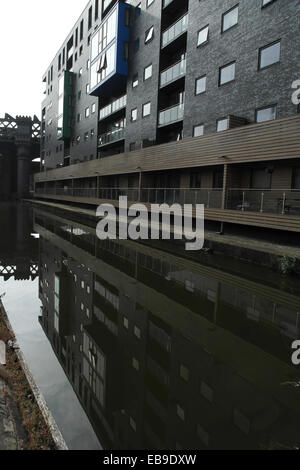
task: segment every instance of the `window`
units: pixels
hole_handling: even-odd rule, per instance
[[[135,74],[133,78],[132,85],[133,88],[137,87],[139,83],[138,74]]]
[[[195,94],[198,95],[204,93],[206,90],[206,76],[204,76],[197,79],[196,78]]]
[[[149,116],[151,113],[151,102],[149,102],[143,105],[143,117]]]
[[[188,382],[189,380],[189,370],[186,366],[182,365],[180,367],[180,376],[184,381]]]
[[[228,129],[228,125],[227,118],[222,118],[217,121],[217,132],[219,132],[224,131]]]
[[[201,29],[198,33],[198,37],[197,46],[199,46],[206,43],[208,41],[209,33],[209,27],[207,24],[207,26]]]
[[[88,29],[90,30],[92,26],[92,6],[91,6],[88,11]]]
[[[179,418],[183,421],[185,420],[185,412],[183,408],[179,405],[177,403],[177,414]]]
[[[86,132],[84,135],[84,140],[86,143],[89,139],[89,132]]]
[[[131,110],[131,122],[135,122],[137,119],[137,108],[135,108]]]
[[[90,86],[88,83],[86,86],[86,94],[88,94],[90,90]]]
[[[195,127],[194,125],[193,132],[193,137],[198,137],[203,135],[204,133],[204,125],[196,125]]]
[[[280,52],[281,46],[280,41],[277,42],[272,44],[264,47],[260,49],[259,54],[259,70],[270,66],[280,61]]]
[[[93,115],[96,111],[96,103],[93,103],[92,106],[91,110],[92,112]]]
[[[213,172],[213,188],[215,189],[219,189],[223,188],[224,176],[224,170],[222,169],[218,169]]]
[[[277,110],[277,106],[272,106],[268,107],[262,108],[256,111],[256,122],[259,123],[270,121],[276,119]]]
[[[87,119],[90,115],[90,108],[89,107],[85,109],[85,116]]]
[[[276,0],[262,0],[262,7],[264,7],[274,2]]]
[[[212,403],[213,401],[213,391],[206,383],[202,381],[200,384],[200,392],[203,397],[207,400]]]
[[[123,317],[123,324],[126,330],[127,329],[128,331],[129,327],[129,321],[127,317]]]
[[[227,12],[223,14],[222,21],[222,32],[224,32],[228,30],[234,26],[238,23],[238,5],[236,6]]]
[[[147,0],[146,7],[147,5],[147,9],[154,1],[155,0]]]
[[[270,172],[268,168],[260,168],[256,169],[252,169],[251,178],[251,189],[264,190],[271,189],[272,185],[272,172]]]
[[[154,36],[154,26],[152,26],[146,31],[145,36],[145,44],[147,44],[153,40]]]
[[[141,331],[139,327],[135,326],[134,329],[134,335],[139,339],[141,339]]]
[[[190,188],[193,189],[201,188],[201,173],[199,172],[193,172],[195,173],[191,173],[190,178]]]
[[[235,78],[235,62],[232,63],[227,65],[220,68],[219,75],[219,86],[220,86],[233,81]]]
[[[292,189],[300,189],[300,168],[294,168],[293,170],[292,185]]]
[[[205,444],[208,448],[209,444],[210,437],[209,435],[205,429],[199,424],[197,426],[197,434],[200,439],[204,445]]]
[[[79,77],[81,77],[83,72],[83,70],[84,69],[80,68],[79,73]]]
[[[151,78],[152,74],[152,64],[148,65],[150,66],[145,67],[144,72],[144,80],[146,80],[150,78]]]

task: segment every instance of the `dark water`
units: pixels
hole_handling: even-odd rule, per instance
[[[4,302],[27,359],[65,438],[72,448],[146,449],[254,449],[298,447],[300,442],[300,388],[295,386],[300,379],[300,370],[291,363],[291,343],[299,337],[300,292],[298,279],[285,278],[263,268],[255,268],[213,256],[187,260],[177,254],[133,242],[115,241],[103,242],[95,238],[94,229],[83,223],[73,222],[39,210],[34,211],[32,220],[29,207],[0,206],[0,213],[3,229],[1,234],[0,265],[14,267],[0,281],[0,293],[6,292]]]

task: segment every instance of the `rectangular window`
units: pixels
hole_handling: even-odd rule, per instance
[[[209,27],[207,24],[207,26],[201,29],[198,33],[198,37],[197,46],[199,46],[206,43],[208,41],[209,33]]]
[[[90,30],[92,26],[92,5],[89,9],[88,14],[88,29]]]
[[[206,76],[204,76],[197,79],[196,78],[195,94],[198,95],[204,93],[206,90]]]
[[[90,108],[89,107],[85,109],[85,116],[87,119],[90,115]]]
[[[145,36],[145,44],[147,44],[153,40],[154,36],[154,26],[152,26],[146,31]]]
[[[196,125],[195,127],[194,125],[193,132],[193,137],[198,137],[204,135],[204,125]]]
[[[84,20],[82,20],[80,24],[80,41],[83,40],[84,28]]]
[[[146,67],[145,66],[144,73],[144,80],[146,80],[150,78],[151,78],[152,74],[152,64],[150,65]]]
[[[223,14],[222,21],[222,32],[224,32],[228,30],[234,26],[238,23],[238,5],[237,5],[227,12]]]
[[[279,41],[275,43],[264,47],[260,49],[259,54],[259,68],[260,70],[264,68],[268,67],[280,61],[280,55],[281,45],[280,41]]]
[[[135,108],[131,110],[131,122],[135,122],[137,119],[137,108]]]
[[[139,83],[138,74],[135,74],[133,78],[132,84],[132,88],[133,88],[137,87]]]
[[[277,106],[272,106],[268,107],[262,108],[256,111],[256,122],[259,123],[270,121],[276,119],[277,110]]]
[[[233,81],[235,78],[235,62],[232,63],[227,65],[220,68],[219,75],[219,86],[220,86]]]
[[[219,132],[224,131],[228,129],[228,122],[227,118],[222,118],[217,121],[217,132]]]
[[[272,173],[267,169],[269,168],[262,168],[258,169],[254,169],[252,170],[251,179],[251,189],[264,190],[266,190],[271,189],[272,183]]]
[[[143,117],[149,116],[151,113],[151,102],[149,102],[143,105]]]
[[[295,168],[293,169],[293,173],[292,188],[295,189],[300,189],[300,168]]]

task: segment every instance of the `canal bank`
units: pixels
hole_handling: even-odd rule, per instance
[[[252,234],[244,231],[233,232],[228,230],[224,233],[218,233],[210,224],[206,224],[205,229],[205,243],[203,252],[222,256],[237,260],[244,261],[260,266],[266,267],[284,274],[292,273],[296,274],[300,273],[300,248],[295,241],[295,236],[289,233],[289,238],[285,240],[283,236],[276,238],[273,233],[269,238],[268,234],[257,231]],[[94,227],[99,220],[96,215],[96,210],[87,206],[76,206],[55,202],[35,200],[23,200],[27,203],[44,210],[78,221],[84,221]],[[159,243],[160,249],[173,252],[175,246],[175,250],[179,249],[185,257],[191,255],[183,249],[184,245],[181,241],[173,240],[170,242],[164,240]]]
[[[6,346],[6,366],[0,366],[0,450],[67,450],[67,446],[49,410],[41,393],[36,384],[19,347],[4,307],[0,298],[0,340],[4,342]]]

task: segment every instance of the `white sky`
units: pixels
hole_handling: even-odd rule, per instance
[[[61,45],[89,1],[87,0],[0,0],[0,118],[6,112],[12,115],[37,115],[40,119],[41,103],[44,97],[43,93],[42,76]]]

